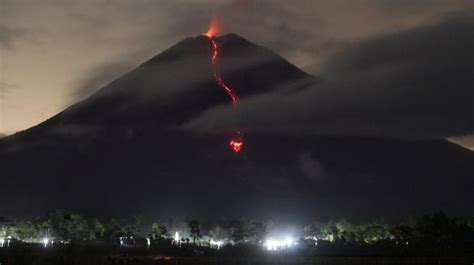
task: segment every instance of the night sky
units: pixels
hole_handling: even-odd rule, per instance
[[[0,211],[18,215],[35,201],[38,212],[61,206],[113,215],[120,209],[145,211],[160,206],[167,213],[175,213],[174,204],[185,210],[200,212],[191,202],[209,204],[216,208],[243,209],[242,214],[262,213],[262,206],[274,212],[312,216],[315,210],[328,217],[333,215],[366,216],[381,214],[387,206],[394,208],[387,215],[420,213],[442,207],[461,215],[473,209],[464,203],[474,189],[473,149],[474,145],[474,3],[468,0],[396,1],[385,0],[335,1],[203,1],[55,1],[1,0],[0,8],[0,134],[7,137],[0,141],[0,173],[5,179],[0,190],[6,194],[17,194],[0,205]],[[240,103],[233,107],[212,78],[208,40],[203,36],[213,15],[219,23],[222,74],[240,97]],[[229,154],[225,142],[231,131],[244,131],[246,142],[243,154]],[[169,205],[165,203],[175,190],[186,194]],[[228,196],[225,201],[214,201],[213,192],[222,197]],[[427,200],[409,204],[420,196]],[[351,208],[347,201],[354,201],[359,206]],[[19,187],[25,180],[31,187]]]

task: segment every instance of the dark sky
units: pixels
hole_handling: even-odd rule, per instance
[[[2,0],[0,11],[0,133],[7,134],[30,127],[57,113],[78,99],[88,95],[110,81],[187,36],[194,36],[204,31],[212,14],[216,14],[222,26],[222,33],[235,32],[256,43],[271,49],[309,73],[324,79],[324,83],[287,98],[277,93],[263,95],[244,101],[237,110],[211,111],[191,123],[201,128],[218,129],[227,127],[226,121],[241,122],[242,126],[300,134],[324,133],[339,134],[343,125],[351,124],[351,133],[385,135],[400,137],[431,138],[467,135],[462,142],[472,147],[473,112],[472,105],[473,17],[474,3],[469,0],[422,0],[418,1],[398,0],[325,1],[321,0],[227,1],[196,0],[178,1],[62,1]],[[272,111],[273,115],[262,115],[282,104],[289,110],[284,112]],[[240,113],[252,113],[253,119],[239,121]],[[276,119],[285,119],[286,123],[275,123]],[[278,124],[290,125],[281,128]],[[344,109],[333,107],[343,105]]]

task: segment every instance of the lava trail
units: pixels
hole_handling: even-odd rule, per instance
[[[218,45],[215,39],[211,37],[208,38],[210,39],[212,46],[212,56],[211,58],[213,66],[213,72],[214,78],[218,84],[220,86],[224,89],[231,99],[233,105],[238,104],[239,100],[234,90],[228,85],[224,82],[219,72],[218,67],[218,61],[217,63],[219,52]]]
[[[211,60],[213,67],[213,75],[216,82],[228,95],[230,97],[232,105],[235,105],[239,103],[239,99],[236,93],[233,88],[229,85],[225,83],[225,82],[220,74],[218,66],[219,51],[219,47],[218,43],[211,34],[203,34],[208,37],[211,43],[212,52],[211,56]],[[235,134],[229,141],[229,145],[232,151],[237,153],[241,151],[244,145],[243,135],[241,131],[237,130]]]

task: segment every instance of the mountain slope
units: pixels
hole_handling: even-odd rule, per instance
[[[214,82],[211,61],[211,45],[209,39],[203,36],[192,38],[187,38],[154,57],[137,68],[112,82],[87,99],[71,107],[40,126],[52,130],[48,126],[78,125],[101,126],[139,126],[144,123],[165,125],[181,123],[205,109],[218,104],[227,104],[229,100],[227,94]],[[217,39],[221,46],[220,71],[228,83],[232,86],[238,88],[239,96],[243,98],[256,93],[262,93],[277,86],[300,79],[312,78],[276,54],[264,48],[251,43],[235,34],[229,34]]]
[[[206,110],[220,104],[229,104],[229,98],[213,80],[209,39],[199,36],[181,41],[103,88],[87,99],[74,105],[41,124],[18,134],[0,140],[0,165],[2,176],[0,212],[4,215],[33,214],[56,208],[70,208],[107,216],[115,214],[149,212],[155,215],[181,216],[191,214],[211,216],[236,216],[243,215],[278,218],[306,218],[316,216],[330,217],[339,216],[365,217],[383,215],[391,217],[439,209],[461,214],[473,213],[474,205],[467,205],[474,191],[474,156],[472,152],[445,141],[407,141],[376,138],[348,137],[301,137],[270,134],[246,133],[246,148],[238,155],[228,151],[225,134],[206,135],[174,129]],[[217,38],[221,46],[220,70],[227,83],[234,87],[241,98],[274,89],[285,89],[301,82],[318,82],[316,78],[309,76],[279,56],[234,34],[230,34]]]

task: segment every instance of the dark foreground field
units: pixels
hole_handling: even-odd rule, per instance
[[[297,251],[282,253],[276,252],[254,251],[237,253],[223,252],[208,253],[189,249],[164,254],[158,250],[152,250],[144,248],[136,249],[121,249],[116,247],[94,246],[64,246],[52,248],[44,248],[40,246],[23,246],[12,248],[0,248],[0,265],[61,265],[65,264],[84,265],[106,265],[110,264],[135,265],[170,264],[195,265],[260,265],[281,264],[316,265],[355,264],[359,265],[374,264],[431,264],[435,265],[446,264],[474,264],[474,254],[451,254],[435,256],[430,256],[406,254],[385,256],[369,255],[310,255]]]

